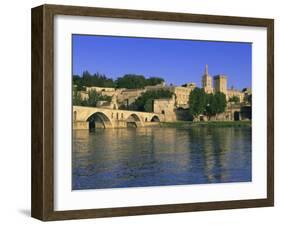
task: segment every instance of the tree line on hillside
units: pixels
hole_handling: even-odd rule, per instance
[[[226,106],[227,105],[225,93],[217,92],[213,94],[206,94],[204,90],[199,88],[195,88],[190,94],[189,99],[189,110],[192,115],[196,118],[201,114],[206,115],[209,117],[217,115],[217,114],[225,112]]]
[[[152,112],[153,110],[153,102],[155,99],[166,98],[171,98],[173,94],[171,91],[163,89],[158,89],[160,90],[153,90],[143,93],[129,106],[122,105],[121,104],[120,109],[127,110],[132,110],[141,111]],[[96,107],[98,102],[101,101],[111,102],[112,98],[113,97],[109,96],[103,95],[94,90],[89,92],[88,93],[88,98],[83,99],[80,92],[76,90],[73,91],[73,95],[72,102],[73,100],[73,105],[79,106],[83,106]]]
[[[138,89],[146,87],[144,86],[156,85],[161,83],[164,82],[164,79],[159,77],[152,77],[146,78],[142,75],[130,74],[125,74],[124,76],[120,77],[119,77],[115,80],[112,79],[103,74],[97,73],[92,74],[88,71],[84,71],[82,75],[82,76],[77,75],[73,75],[73,84],[75,87],[77,91],[85,90],[85,87],[97,86],[98,87],[124,88],[131,89]]]
[[[99,87],[106,87],[123,88],[132,89],[143,88],[149,85],[157,85],[164,81],[162,78],[156,77],[145,78],[143,75],[127,74],[122,77],[119,77],[115,80],[108,78],[104,75],[97,73],[91,74],[87,71],[85,71],[82,76],[73,75],[73,82],[74,87],[73,96],[73,105],[96,107],[98,101],[105,101],[110,102],[113,97],[102,95],[94,90],[88,93],[88,99],[83,99],[78,91],[84,90],[84,87],[98,86]],[[225,94],[218,92],[212,94],[208,94],[202,89],[196,88],[190,93],[189,100],[189,112],[195,118],[202,114],[210,117],[224,112],[226,107],[226,98]],[[171,91],[163,89],[157,89],[159,90],[148,91],[143,93],[129,106],[122,106],[122,108],[133,110],[151,112],[153,111],[153,102],[155,99],[166,98],[171,98],[173,94]],[[238,97],[234,97],[230,100],[234,102],[239,102]]]

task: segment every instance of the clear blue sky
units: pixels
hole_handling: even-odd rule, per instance
[[[108,77],[115,79],[126,74],[140,74],[146,77],[157,76],[164,78],[167,84],[171,84],[181,85],[188,82],[195,82],[197,86],[201,87],[201,78],[204,71],[205,64],[209,65],[209,73],[213,76],[221,73],[228,75],[228,87],[234,86],[236,88],[241,89],[247,87],[251,87],[252,59],[252,47],[251,43],[222,42],[206,41],[182,40],[176,40],[152,38],[141,38],[121,37],[82,35],[72,35],[73,61],[73,74],[80,75],[86,70],[92,73],[98,72],[104,74]]]

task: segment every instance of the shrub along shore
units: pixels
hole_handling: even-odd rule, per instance
[[[251,127],[251,121],[212,121],[200,122],[182,121],[177,121],[175,122],[161,122],[160,125],[162,127],[185,128],[192,127]]]

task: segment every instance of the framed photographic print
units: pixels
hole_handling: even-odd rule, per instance
[[[54,220],[123,216],[209,210],[273,206],[274,202],[274,20],[268,19],[205,15],[52,5],[43,5],[32,9],[32,216],[45,221]]]

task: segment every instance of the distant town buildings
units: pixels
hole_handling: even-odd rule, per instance
[[[233,88],[233,87],[230,89],[228,89],[227,82],[227,76],[222,74],[221,74],[214,76],[214,88],[213,85],[213,81],[212,76],[209,75],[208,70],[208,65],[206,65],[204,74],[202,77],[202,87],[206,93],[211,93],[220,92],[225,94],[226,95],[226,99],[229,100],[230,98],[235,96],[239,98],[239,102],[241,103],[244,102],[246,96],[250,94],[249,91],[246,95],[246,92],[242,90],[241,91]],[[246,88],[247,91],[251,90],[248,88]]]
[[[142,89],[109,88],[105,87],[86,87],[86,91],[78,91],[82,99],[87,99],[89,91],[95,91],[103,95],[112,97],[111,103],[106,103],[104,100],[102,103],[98,103],[98,107],[110,109],[125,109],[135,102],[137,98],[147,91],[157,90],[161,89],[168,90],[173,93],[172,98],[166,99],[158,99],[154,100],[152,108],[153,112],[166,115],[166,121],[174,121],[176,116],[176,111],[180,109],[188,109],[189,97],[192,90],[196,88],[196,83],[186,83],[181,86],[167,85],[163,82],[163,83],[153,86],[147,86]],[[227,80],[227,76],[222,74],[217,75],[213,77],[209,74],[208,65],[206,65],[202,78],[201,83],[201,88],[203,88],[205,92],[209,94],[219,92],[225,93],[227,102],[230,98],[237,97],[240,103],[244,103],[248,102],[251,95],[251,88],[244,88],[243,90],[239,90],[232,88],[228,88]]]

